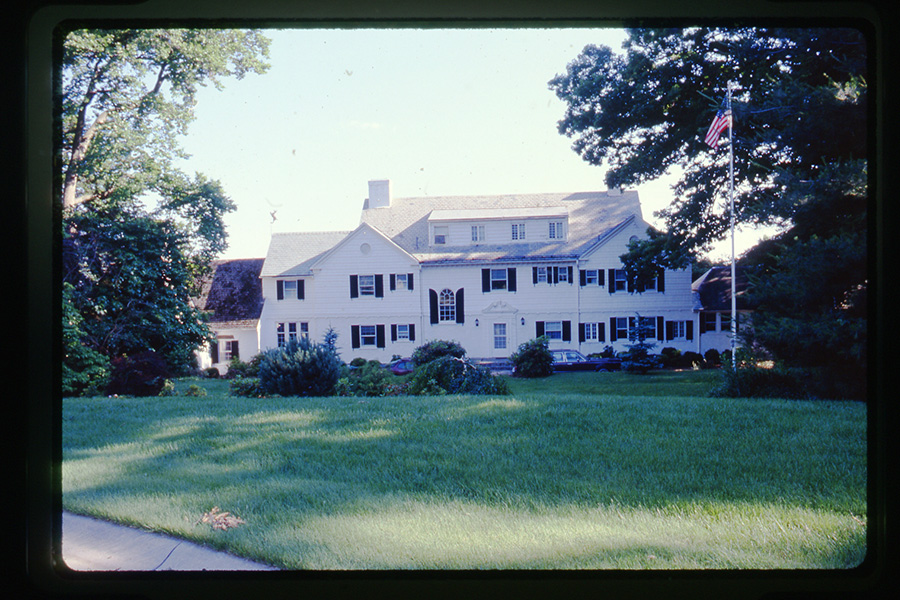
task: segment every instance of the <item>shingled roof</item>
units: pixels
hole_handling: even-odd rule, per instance
[[[255,326],[263,307],[262,285],[259,277],[264,258],[213,261],[212,272],[203,282],[200,296],[197,301],[197,307],[212,314],[210,321],[221,327],[226,326],[236,327]]]
[[[265,261],[259,276],[301,276],[310,274],[309,269],[321,256],[333,248],[351,232],[340,231],[336,232],[309,232],[273,233]]]
[[[577,257],[588,250],[604,236],[629,218],[642,218],[637,191],[598,192],[429,197],[393,198],[387,207],[369,208],[365,204],[360,221],[375,227],[421,262],[450,262],[460,260],[504,260]],[[525,209],[525,213],[539,215],[549,212],[568,214],[568,232],[565,240],[534,243],[480,244],[461,247],[434,247],[429,245],[429,217],[434,213],[439,219],[453,217],[471,219],[494,218],[514,212],[508,209]]]
[[[731,310],[731,266],[718,266],[711,268],[692,283],[692,291],[699,298],[700,310],[713,311]],[[748,287],[748,279],[740,267],[736,267],[736,308],[743,311],[748,308],[745,294]]]

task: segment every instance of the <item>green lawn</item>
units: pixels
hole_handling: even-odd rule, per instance
[[[863,403],[705,398],[704,393],[718,381],[713,371],[648,374],[571,373],[534,381],[511,379],[512,395],[504,397],[281,398],[253,399],[228,397],[226,381],[178,381],[179,390],[197,382],[209,392],[205,397],[64,399],[63,405],[63,501],[65,509],[156,529],[288,569],[696,569],[843,568],[857,566],[865,556],[866,512],[866,409]],[[224,532],[199,521],[213,506],[232,513],[246,522]]]

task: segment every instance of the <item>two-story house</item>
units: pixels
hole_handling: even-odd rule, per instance
[[[606,345],[622,351],[637,313],[650,324],[658,345],[698,351],[698,315],[693,309],[690,270],[666,270],[644,290],[629,289],[620,259],[631,239],[647,235],[637,192],[616,190],[567,194],[520,194],[492,196],[392,198],[389,180],[371,181],[358,228],[348,232],[294,233],[274,234],[260,274],[264,303],[259,320],[259,349],[275,347],[296,336],[308,335],[319,342],[330,327],[339,334],[338,343],[345,361],[357,356],[385,361],[394,355],[409,356],[415,347],[433,339],[456,340],[474,358],[507,358],[521,343],[540,335],[548,336],[552,348],[577,348],[586,354],[602,351]]]

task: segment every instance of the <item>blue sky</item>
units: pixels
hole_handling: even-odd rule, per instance
[[[271,30],[270,69],[265,75],[225,81],[225,90],[203,89],[198,95],[197,116],[182,144],[191,157],[181,167],[219,180],[238,208],[226,218],[230,247],[224,258],[263,257],[271,232],[350,230],[357,226],[369,179],[391,179],[394,197],[585,191],[605,189],[603,168],[586,164],[571,148],[572,140],[556,132],[565,107],[546,84],[589,44],[605,44],[618,51],[626,35],[621,29],[385,30]],[[670,180],[639,187],[645,219],[656,225],[653,213],[671,203]]]

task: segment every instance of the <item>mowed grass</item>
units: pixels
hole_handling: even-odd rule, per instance
[[[228,397],[225,381],[180,381],[180,389],[197,382],[209,391],[206,397],[64,399],[63,404],[63,502],[66,509],[165,532],[287,569],[841,569],[859,565],[866,553],[866,411],[863,403],[704,398],[716,377],[702,371],[647,375],[571,373],[534,381],[512,380],[510,397],[281,398],[255,399]],[[224,532],[199,521],[214,506],[246,521]]]

